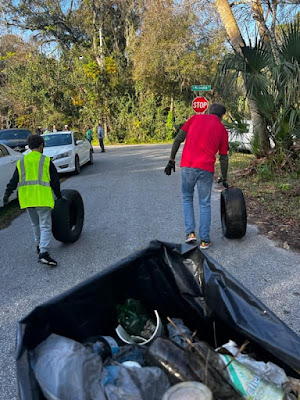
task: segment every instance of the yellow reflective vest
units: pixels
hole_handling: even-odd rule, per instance
[[[30,207],[47,207],[54,208],[54,199],[50,183],[50,158],[41,154],[39,151],[32,151],[17,162],[17,166],[19,174],[18,193],[20,208],[22,209]]]

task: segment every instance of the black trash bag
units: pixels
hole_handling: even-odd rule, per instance
[[[18,323],[16,361],[20,400],[39,400],[43,397],[28,360],[28,352],[36,347],[52,333],[68,337],[81,343],[90,336],[105,335],[114,337],[117,324],[116,306],[129,298],[140,299],[148,312],[157,309],[162,320],[168,316],[183,319],[186,325],[193,331],[197,330],[197,337],[215,347],[233,340],[240,346],[247,338],[251,342],[248,348],[264,361],[271,361],[284,369],[289,376],[299,377],[294,370],[300,371],[300,338],[258,299],[212,258],[191,245],[178,245],[154,241],[146,248],[134,254],[48,302],[37,307]]]

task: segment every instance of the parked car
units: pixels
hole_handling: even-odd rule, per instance
[[[4,144],[0,142],[0,172],[1,170],[0,177],[0,206],[3,206],[3,197],[8,183],[12,177],[18,160],[24,156],[19,152],[17,152],[12,149]],[[17,195],[17,190],[10,196],[10,200],[16,199]]]
[[[20,151],[21,152],[25,151],[25,147],[27,143],[27,137],[32,133],[31,131],[27,129],[22,129],[14,128],[12,129],[8,129],[0,130],[0,141],[7,146],[8,146],[16,151]]]
[[[59,132],[53,132],[41,135],[43,136],[45,143],[43,154],[50,157],[57,169],[58,173],[73,172],[79,175],[81,166],[87,163],[93,164],[93,151],[89,141],[86,140],[83,134],[75,131],[63,131]],[[27,150],[24,154],[26,154],[31,150]]]

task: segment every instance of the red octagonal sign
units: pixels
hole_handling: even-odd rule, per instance
[[[206,98],[198,96],[198,97],[195,98],[192,103],[193,110],[197,113],[202,113],[206,111],[208,107],[208,102]]]

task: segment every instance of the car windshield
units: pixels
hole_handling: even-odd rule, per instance
[[[28,139],[26,138],[30,135],[30,131],[26,130],[15,130],[11,129],[13,130],[6,130],[0,131],[0,139],[4,140],[19,139]]]
[[[59,146],[68,145],[72,144],[72,135],[70,134],[51,134],[47,135],[43,135],[43,136],[45,143],[45,147]]]

